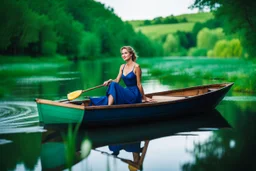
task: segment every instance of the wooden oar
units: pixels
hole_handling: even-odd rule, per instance
[[[68,94],[67,95],[67,99],[69,100],[73,100],[79,97],[82,93],[90,91],[104,86],[105,85],[99,85],[85,90],[77,90],[72,92]]]

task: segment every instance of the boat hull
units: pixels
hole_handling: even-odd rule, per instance
[[[208,111],[214,109],[224,97],[227,92],[229,91],[230,87],[226,88],[212,94],[207,94],[203,96],[199,96],[194,98],[189,98],[181,101],[177,101],[164,103],[155,104],[147,106],[139,107],[115,108],[110,109],[106,110],[107,109],[89,110],[85,110],[83,121],[84,124],[91,125],[113,125],[127,123],[147,121],[154,120],[160,120],[171,117],[178,117],[186,115]]]
[[[224,97],[231,87],[232,87],[233,83],[228,83],[224,84],[218,84],[194,87],[178,90],[148,94],[148,96],[153,97],[153,95],[165,95],[165,97],[168,97],[168,93],[171,94],[179,93],[188,94],[188,95],[196,91],[206,91],[197,95],[191,96],[183,95],[184,99],[162,101],[162,102],[143,103],[133,104],[129,104],[106,106],[85,106],[74,104],[69,103],[55,102],[48,100],[37,99],[36,101],[38,106],[39,118],[40,122],[47,124],[56,124],[79,123],[90,126],[109,125],[116,125],[120,124],[129,123],[144,122],[152,120],[160,120],[164,119],[168,117],[174,117],[187,115],[191,115],[194,113],[198,113],[208,111],[214,109]],[[214,91],[207,91],[205,90],[210,90],[217,87]]]

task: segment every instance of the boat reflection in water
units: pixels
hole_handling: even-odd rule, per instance
[[[92,142],[92,150],[100,152],[109,156],[112,156],[128,164],[130,170],[138,170],[142,169],[143,163],[148,147],[149,142],[162,137],[171,136],[186,132],[195,131],[204,131],[210,128],[226,128],[230,126],[217,110],[214,110],[207,113],[203,113],[184,118],[180,118],[169,120],[145,123],[138,125],[127,125],[116,127],[81,128],[79,130],[76,137],[74,161],[73,164],[80,162],[82,160],[80,156],[80,150],[81,144],[86,137]],[[62,169],[66,168],[65,146],[63,140],[63,134],[66,134],[67,130],[66,128],[62,128],[48,125],[45,129],[48,131],[44,133],[43,132],[41,154],[41,159],[42,169],[47,170],[58,169]],[[119,157],[119,152],[122,150],[132,153],[133,160],[126,159]],[[112,153],[98,149],[98,148],[108,146]]]

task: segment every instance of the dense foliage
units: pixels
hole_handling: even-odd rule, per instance
[[[165,55],[192,56],[198,56],[219,57],[239,57],[246,56],[246,51],[245,51],[241,42],[237,35],[238,34],[230,34],[228,35],[223,32],[223,23],[218,19],[210,19],[203,23],[197,22],[194,26],[191,32],[177,31],[174,33],[166,35],[166,39],[165,37],[162,39]]]
[[[114,13],[113,9],[93,0],[35,0],[4,0],[1,5],[0,8],[2,14],[0,32],[1,37],[0,42],[0,53],[6,55],[17,55],[48,56],[56,54],[60,54],[75,59],[81,58],[84,59],[92,59],[101,56],[119,56],[119,50],[122,45],[131,45],[137,50],[140,56],[159,56],[163,54],[162,46],[152,41],[141,33],[136,33],[130,24],[124,22],[118,17]]]
[[[255,11],[256,5],[256,1],[248,0],[196,0],[193,6],[194,7],[204,8],[206,7],[211,9],[211,10],[215,12],[216,19],[217,18],[221,18],[224,23],[224,29],[225,33],[229,34],[231,33],[232,34],[237,33],[242,41],[242,43],[246,49],[250,57],[251,56],[256,56],[256,51],[255,47],[256,43],[256,9]]]
[[[221,28],[222,24],[220,20],[216,19],[210,19],[204,22],[196,22],[191,32],[179,31],[174,32],[174,33],[163,36],[161,41],[163,42],[165,55],[196,56],[205,56],[207,55],[207,51],[213,49],[214,46],[217,41],[226,38]],[[171,39],[173,43],[169,43]],[[173,46],[174,47],[169,47],[169,46]]]
[[[186,18],[185,17],[180,19],[175,17],[176,16],[170,15],[172,16],[164,17],[157,17],[152,20],[144,20],[144,21],[141,25],[141,26],[145,25],[149,25],[164,24],[168,24],[183,23],[188,22]]]

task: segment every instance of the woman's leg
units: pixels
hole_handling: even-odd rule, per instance
[[[112,105],[114,103],[114,99],[112,95],[110,94],[109,93],[108,100],[108,105]]]

